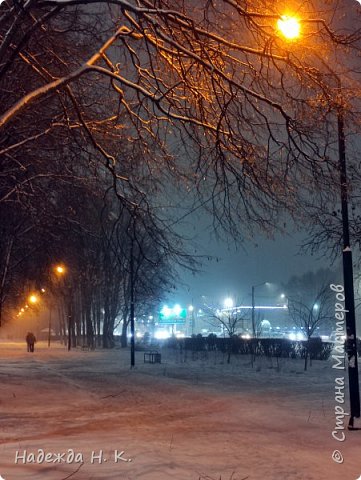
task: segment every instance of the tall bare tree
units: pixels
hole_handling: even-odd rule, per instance
[[[227,353],[227,363],[230,363],[232,351],[233,351],[233,341],[235,336],[245,331],[245,323],[247,316],[241,309],[233,308],[219,308],[204,304],[203,309],[208,318],[210,325],[217,328],[222,328],[223,332],[229,337]]]
[[[86,0],[43,0],[15,3],[7,1],[0,23],[3,41],[0,51],[0,78],[8,90],[20,66],[32,73],[33,81],[4,104],[0,123],[5,141],[1,153],[13,151],[61,126],[73,130],[81,129],[94,149],[100,153],[109,169],[120,179],[114,167],[115,158],[102,137],[104,130],[115,135],[125,122],[131,127],[130,141],[141,141],[145,152],[157,151],[156,159],[145,156],[144,166],[153,176],[175,174],[196,184],[198,192],[211,208],[218,223],[234,234],[254,224],[266,229],[275,226],[279,210],[287,207],[292,214],[300,211],[299,201],[311,196],[315,201],[323,190],[330,190],[335,178],[334,141],[336,133],[334,114],[341,102],[346,112],[353,109],[348,99],[359,94],[352,57],[358,54],[360,31],[356,16],[351,17],[349,5],[338,2],[306,1],[298,11],[302,21],[303,39],[292,44],[280,37],[276,23],[284,12],[282,2],[194,1],[114,1],[105,3]],[[56,98],[58,116],[54,115],[37,128],[24,132],[22,139],[9,140],[11,128],[27,125],[26,117],[36,112],[50,98]],[[91,112],[87,96],[98,88],[109,93],[108,111]],[[182,144],[183,155],[179,162],[174,159],[177,144]],[[70,39],[79,48],[80,56],[72,54]],[[130,185],[136,186],[136,179],[122,178]],[[42,55],[34,55],[40,44],[43,49]],[[342,96],[337,80],[342,74]],[[57,40],[62,46],[66,41],[67,49],[57,48]]]
[[[308,361],[310,354],[312,338],[316,334],[318,329],[323,327],[327,327],[331,328],[330,322],[334,315],[331,291],[329,286],[332,281],[331,271],[325,270],[321,270],[315,273],[310,272],[298,277],[293,277],[286,288],[288,297],[288,306],[289,314],[295,326],[303,332],[306,338],[304,357],[304,369],[307,371]]]

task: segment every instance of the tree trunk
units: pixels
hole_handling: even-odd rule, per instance
[[[90,303],[86,303],[85,320],[85,325],[86,331],[87,345],[93,348],[95,347],[94,342],[94,333],[91,314],[91,307]]]
[[[103,348],[109,349],[114,347],[114,338],[113,334],[114,324],[114,319],[113,322],[109,313],[109,309],[106,307],[105,309],[103,327]]]
[[[309,339],[307,339],[305,350],[305,358],[304,367],[304,371],[307,371],[308,362],[309,348]]]
[[[121,346],[122,348],[126,348],[128,343],[127,335],[128,319],[126,319],[124,318],[123,320],[121,338]]]
[[[232,337],[229,338],[228,349],[227,364],[230,364],[231,357],[232,351],[232,345],[233,341]]]

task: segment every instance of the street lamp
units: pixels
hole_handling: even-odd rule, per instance
[[[193,337],[194,331],[194,307],[192,303],[190,306],[189,304],[188,310],[191,314],[191,334]],[[193,301],[192,302],[193,304]]]
[[[348,429],[352,431],[354,424],[354,418],[360,418],[360,402],[359,383],[357,353],[357,343],[355,313],[352,252],[350,242],[348,207],[348,187],[346,161],[346,154],[343,107],[339,104],[337,108],[338,159],[338,166],[340,177],[340,186],[341,208],[343,235],[343,270],[346,322],[346,350],[348,358],[349,393],[350,397],[350,417]],[[287,29],[282,28],[284,16],[277,21],[277,26],[279,30],[285,38],[290,39],[287,33]],[[294,18],[293,27],[294,38],[298,37],[301,29],[296,27],[297,19]],[[338,84],[338,90],[341,94],[341,81],[339,77],[336,73],[332,72]],[[288,23],[290,31],[293,30]]]
[[[252,286],[252,334],[255,339],[256,335],[255,316],[255,289],[264,285],[266,285],[269,283],[267,282],[262,282],[262,283]]]
[[[350,402],[351,413],[350,411],[349,429],[353,429],[354,417],[360,418],[360,401],[358,372],[357,355],[357,344],[355,314],[354,290],[353,281],[353,271],[352,252],[350,242],[348,208],[348,192],[346,162],[344,124],[343,113],[340,106],[337,112],[338,134],[339,158],[340,182],[341,204],[341,208],[343,231],[343,268],[346,320],[346,348],[348,359],[348,367]]]
[[[63,286],[65,287],[65,291],[67,295],[67,311],[68,319],[67,323],[68,331],[68,343],[67,347],[69,352],[71,349],[72,342],[73,318],[72,319],[73,310],[71,295],[71,285],[68,280]],[[67,267],[63,264],[59,264],[54,266],[54,272],[59,278],[67,276],[68,278],[68,271]],[[49,330],[48,345],[50,341],[49,339],[50,337],[51,321],[51,313],[50,311],[49,320]]]
[[[56,265],[54,268],[55,273],[60,276],[64,275],[66,273],[66,269],[64,265],[59,264],[60,265]]]
[[[48,347],[50,347],[51,342],[51,338],[52,318],[52,309],[51,298],[49,301],[49,312],[48,331]],[[53,269],[56,276],[60,278],[61,277],[66,274],[66,269],[64,265],[60,264],[59,264],[53,267]]]
[[[282,15],[277,22],[277,27],[284,37],[289,40],[293,40],[297,39],[300,35],[301,27],[300,29],[300,24],[299,20],[295,17],[286,15]]]
[[[229,309],[233,307],[234,303],[232,298],[226,298],[224,301],[224,307]]]
[[[38,302],[38,298],[35,294],[31,294],[28,299],[29,303],[30,303],[34,305]]]

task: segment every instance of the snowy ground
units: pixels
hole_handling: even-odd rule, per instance
[[[143,352],[136,352],[136,369],[129,369],[129,351],[68,351],[60,345],[37,344],[35,354],[27,353],[23,343],[4,342],[0,343],[0,373],[1,385],[0,408],[0,474],[4,480],[37,479],[61,480],[70,478],[76,480],[116,479],[149,480],[264,480],[357,480],[361,474],[361,431],[350,432],[345,430],[346,439],[341,443],[333,439],[331,434],[335,427],[335,378],[347,373],[332,368],[334,361],[314,363],[310,371],[304,373],[302,361],[282,360],[278,369],[276,363],[263,358],[252,368],[247,357],[233,357],[231,365],[227,365],[220,354],[209,353],[207,358],[192,359],[191,353],[186,359],[177,352],[162,351],[162,364],[143,364]],[[344,457],[343,463],[337,464],[330,456],[338,449]],[[41,463],[31,463],[33,457],[40,462],[42,450],[49,457]]]

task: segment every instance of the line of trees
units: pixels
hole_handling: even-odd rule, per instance
[[[13,250],[9,253],[8,269],[3,294],[9,308],[23,303],[28,290],[45,288],[52,297],[51,302],[55,305],[61,303],[61,331],[64,335],[69,332],[70,346],[76,344],[78,337],[89,345],[93,345],[95,336],[101,336],[103,347],[113,347],[113,335],[117,319],[121,318],[123,322],[123,345],[126,345],[127,334],[126,329],[129,319],[130,287],[134,289],[137,315],[153,310],[164,294],[173,287],[175,279],[173,268],[175,262],[181,261],[191,268],[191,262],[177,247],[178,238],[170,235],[151,220],[151,215],[144,216],[142,211],[134,211],[114,197],[112,190],[101,189],[101,180],[98,179],[92,190],[76,184],[62,185],[61,191],[51,189],[52,201],[44,200],[44,214],[38,211],[34,218],[25,218],[29,228],[35,234],[24,237],[13,235],[8,223],[6,234],[13,242]],[[57,277],[53,272],[54,266],[60,263],[65,267],[63,275]],[[32,203],[33,208],[41,207],[36,197]],[[131,286],[131,262],[134,266]]]
[[[312,337],[318,337],[318,329],[328,327],[329,332],[335,331],[334,316],[334,305],[332,293],[330,286],[340,275],[335,272],[321,269],[317,272],[309,272],[299,276],[293,276],[289,281],[286,287],[288,302],[288,309],[290,318],[294,325],[305,335],[306,339],[304,346],[304,370],[307,370],[309,360],[312,360],[311,352],[314,339]]]

